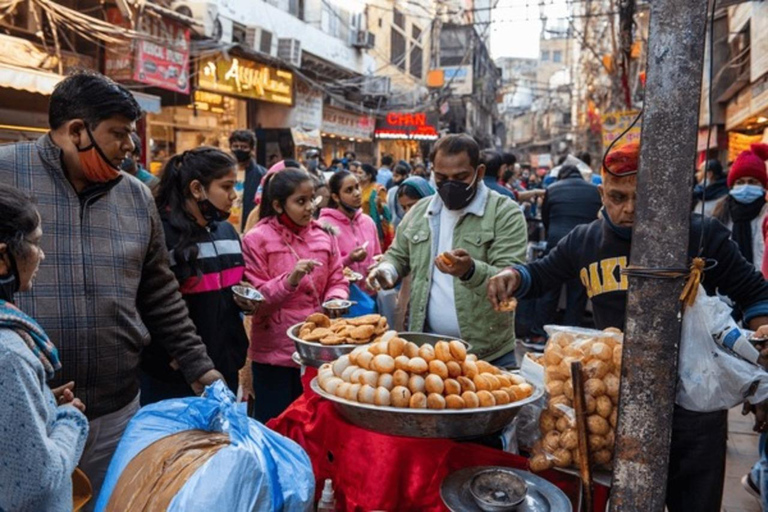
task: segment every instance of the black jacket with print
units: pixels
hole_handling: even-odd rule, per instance
[[[522,282],[517,294],[518,298],[529,298],[541,296],[545,291],[559,287],[567,280],[579,277],[592,301],[596,328],[603,329],[609,327],[624,329],[628,279],[619,272],[628,265],[631,239],[605,219],[601,218],[589,224],[576,227],[544,258],[533,263],[516,267],[521,272]],[[717,265],[706,271],[702,283],[708,294],[713,295],[716,291],[729,297],[744,314],[745,322],[758,316],[768,315],[768,284],[754,266],[743,258],[736,244],[731,240],[729,230],[716,220],[695,214],[691,219],[688,256],[692,258],[697,254],[701,230],[705,229],[705,244],[703,254],[704,258],[717,260]]]

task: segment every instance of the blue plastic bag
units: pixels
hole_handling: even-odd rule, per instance
[[[345,316],[350,318],[362,316],[369,314],[373,314],[377,313],[377,309],[376,300],[364,292],[355,284],[350,284],[349,288],[350,292],[349,296],[349,300],[357,302],[357,304],[353,305]]]
[[[151,444],[166,436],[193,429],[229,434],[231,444],[221,449],[198,469],[178,492],[171,502],[168,511],[200,512],[227,511],[308,511],[313,509],[315,483],[311,463],[307,454],[298,444],[272,431],[246,414],[244,407],[237,403],[233,394],[220,380],[206,388],[203,397],[166,400],[142,408],[130,422],[111,461],[95,510],[104,511],[124,469],[134,457]]]

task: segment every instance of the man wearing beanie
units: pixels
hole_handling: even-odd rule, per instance
[[[601,218],[589,224],[576,227],[544,258],[529,264],[510,267],[490,279],[487,296],[495,307],[512,296],[523,299],[538,297],[552,289],[559,289],[565,281],[579,277],[593,303],[594,318],[597,329],[612,327],[624,330],[628,280],[620,271],[628,265],[635,215],[639,146],[636,142],[615,149],[606,157],[606,166],[611,173],[603,171],[603,184],[598,187],[603,206]],[[720,512],[725,468],[727,426],[727,410],[704,413],[693,412],[675,405],[667,487],[667,505],[669,512]],[[717,260],[718,264],[706,270],[702,283],[709,296],[717,292],[730,298],[743,315],[745,325],[754,330],[768,322],[768,283],[742,255],[730,238],[730,233],[719,221],[694,214],[691,219],[688,256],[692,258],[698,255],[698,246],[702,229],[706,234],[702,257]]]
[[[765,161],[768,157],[768,144],[753,144],[750,150],[742,152],[733,164],[727,178],[728,195],[719,202],[713,212],[713,216],[725,225],[732,233],[732,238],[737,244],[742,255],[757,268],[761,268],[765,246],[765,220],[768,209],[766,205],[766,189],[768,185],[768,178]]]

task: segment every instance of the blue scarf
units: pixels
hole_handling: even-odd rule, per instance
[[[42,363],[46,376],[46,380],[50,380],[61,367],[58,351],[40,325],[34,320],[7,301],[0,300],[0,328],[7,328],[13,330],[22,338],[33,353]]]
[[[632,232],[632,227],[618,226],[612,222],[604,207],[601,210],[602,216],[603,218],[614,233],[620,238],[624,240],[631,240]]]

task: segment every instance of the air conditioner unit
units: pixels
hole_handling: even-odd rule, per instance
[[[302,55],[301,44],[300,40],[289,38],[278,38],[277,57],[297,67],[301,66],[301,59]]]
[[[212,0],[176,0],[171,3],[171,9],[181,14],[195,19],[203,28],[203,35],[208,38],[225,43],[232,43],[233,24],[231,19],[220,15],[219,2]]]
[[[391,86],[391,81],[389,77],[375,76],[367,76],[362,83],[362,92],[364,95],[375,96],[385,96],[390,94]]]
[[[249,49],[272,56],[276,56],[276,49],[272,43],[273,39],[273,33],[258,27],[248,27],[246,30],[246,45]]]
[[[372,49],[375,45],[375,36],[373,33],[363,30],[359,30],[352,33],[352,38],[351,45],[356,48],[361,49]]]

